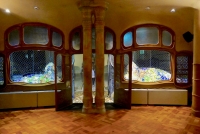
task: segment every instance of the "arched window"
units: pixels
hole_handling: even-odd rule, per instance
[[[122,35],[122,45],[121,43],[122,48],[126,49],[132,47],[132,48],[145,47],[149,47],[166,48],[171,49],[174,47],[175,35],[173,31],[169,28],[161,25],[151,24],[143,24],[145,25],[140,25],[132,27],[124,31]]]
[[[40,23],[25,23],[21,24],[15,25],[6,30],[5,35],[5,39],[6,49],[9,59],[8,69],[9,79],[12,82],[38,83],[55,82],[55,70],[57,70],[57,81],[62,81],[62,65],[63,61],[62,58],[62,54],[64,50],[64,36],[62,32],[58,29],[52,26],[46,24]]]
[[[83,39],[82,26],[80,26],[75,28],[71,31],[70,36],[70,51],[72,51],[72,53],[82,53],[83,45]],[[105,53],[109,53],[112,52],[115,48],[115,33],[110,28],[106,27],[105,26],[104,33],[104,47]],[[92,44],[92,52],[95,52],[95,41],[96,37],[95,33],[95,29],[93,26],[91,33],[92,31],[92,38],[91,36]]]
[[[175,35],[173,31],[169,28],[161,25],[151,24],[143,24],[145,25],[140,25],[132,27],[124,31],[121,37],[122,41],[121,47],[123,51],[124,50],[132,51],[132,61],[130,61],[132,65],[132,81],[135,82],[144,82],[173,81],[173,74],[174,70],[173,65],[174,62],[173,59],[175,51],[174,47]],[[124,55],[122,59],[123,63],[122,67],[124,75],[122,75],[122,80],[127,81],[129,80],[129,64],[128,56]]]
[[[122,40],[121,49],[124,50],[132,51],[132,81],[135,82],[161,82],[159,83],[166,82],[173,82],[176,86],[181,87],[190,87],[192,82],[192,52],[183,51],[181,52],[177,52],[174,47],[175,41],[175,33],[169,28],[161,25],[151,24],[143,24],[145,25],[140,25],[132,27],[124,31],[122,35]],[[122,80],[127,82],[129,79],[129,64],[128,56],[124,55],[122,59],[123,63],[121,67],[123,71]]]

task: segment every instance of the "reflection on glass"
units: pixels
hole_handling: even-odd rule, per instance
[[[136,41],[138,45],[147,45],[145,44],[157,45],[159,41],[159,32],[158,28],[154,27],[140,27],[142,28],[138,28],[136,31]]]
[[[60,33],[54,32],[53,31],[52,38],[52,42],[53,46],[55,46],[60,47],[62,44],[62,37]]]
[[[73,35],[72,39],[72,43],[73,49],[78,50],[80,50],[80,32],[75,32]]]
[[[113,37],[112,33],[108,32],[106,32],[105,42],[106,46],[106,50],[111,50],[113,47]]]
[[[53,81],[55,81],[55,73],[54,56],[54,52],[52,51],[43,50],[39,51],[35,50],[23,50],[21,51],[16,51],[10,54],[10,77],[11,81],[16,82],[35,83],[45,83]],[[60,81],[60,79],[58,76],[57,80]],[[56,63],[59,65],[62,63]],[[56,72],[59,74],[60,74],[60,72]]]
[[[134,80],[142,82],[154,82],[164,80],[170,80],[171,76],[170,63],[171,62],[170,53],[166,51],[152,50],[144,50],[144,53],[140,53],[140,50],[133,52],[132,71],[132,80]],[[124,77],[127,81],[129,78],[129,71],[128,56],[126,55],[124,55]]]
[[[57,57],[56,61],[57,59],[57,67],[56,65],[57,73],[57,78],[62,79],[62,55],[60,54],[58,54]]]
[[[18,29],[14,29],[16,30],[11,31],[8,36],[8,40],[10,45],[13,46],[19,45],[19,30]]]
[[[167,31],[163,31],[162,34],[162,44],[165,46],[170,46],[172,42],[172,37],[171,33]]]
[[[72,55],[72,60],[71,58],[72,64],[71,62],[72,82],[72,95],[73,103],[83,103],[83,92],[84,84],[83,86],[84,81],[83,76],[84,78],[83,69],[83,54],[74,54],[76,55]]]
[[[110,54],[109,53],[107,57],[107,55],[103,56],[106,58],[104,59],[108,61],[106,62],[104,62],[104,66],[108,68],[106,70],[108,71],[104,71],[105,75],[104,76],[105,78],[104,87],[107,87],[108,90],[105,90],[105,102],[109,103],[113,103],[114,99],[114,56]]]
[[[132,32],[128,32],[124,35],[123,39],[123,43],[125,47],[128,47],[132,45],[133,43],[133,37]]]
[[[24,29],[24,42],[27,44],[38,44],[45,45],[49,42],[48,35],[48,29],[44,27],[34,26],[25,26]]]

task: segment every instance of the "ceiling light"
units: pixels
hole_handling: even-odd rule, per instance
[[[144,9],[149,10],[150,10],[150,7],[148,6]]]
[[[7,13],[10,13],[10,10],[9,9],[5,9],[6,14]]]
[[[176,11],[173,7],[171,10],[171,12],[175,12]]]
[[[36,10],[40,9],[36,6],[33,8]]]

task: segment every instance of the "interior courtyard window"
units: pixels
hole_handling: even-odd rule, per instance
[[[163,81],[170,80],[171,78],[171,55],[170,53],[166,51],[154,50],[138,50],[132,52],[132,80],[138,81],[141,82],[150,82]],[[124,76],[125,80],[128,80],[129,78],[129,70],[128,55],[124,55]]]
[[[43,83],[50,82],[55,80],[55,74],[54,57],[54,53],[53,51],[43,50],[22,50],[20,51],[16,51],[10,54],[10,77],[11,81],[16,82],[35,83]],[[61,70],[59,68],[57,73],[58,75],[57,80],[59,81],[61,78],[59,76]],[[61,64],[61,60],[58,60],[58,61],[57,65],[60,66]],[[59,57],[58,55],[57,59],[59,59]]]
[[[139,27],[141,28],[137,28],[136,31],[136,43],[139,45],[147,45],[145,44],[157,45],[159,42],[159,31],[157,27]]]
[[[11,31],[8,36],[8,41],[11,46],[14,46],[19,45],[20,38],[19,40],[20,36],[19,35],[19,30],[17,29],[15,29]]]
[[[48,33],[48,29],[46,27],[36,26],[25,26],[24,29],[24,34],[23,36],[25,37],[23,37],[25,44],[36,44],[45,45],[49,42]]]

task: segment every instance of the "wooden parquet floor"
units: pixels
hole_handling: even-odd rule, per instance
[[[130,110],[121,109],[109,110],[104,114],[84,114],[79,110],[60,111],[56,112],[54,108],[36,109],[23,110],[0,112],[0,134],[200,134],[200,118],[195,117],[191,115],[191,108],[187,107],[163,106],[132,106],[132,109]]]

